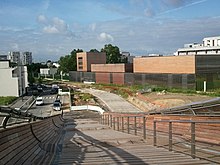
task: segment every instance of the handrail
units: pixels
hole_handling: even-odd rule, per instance
[[[154,146],[160,147],[164,147],[171,151],[175,150],[175,151],[190,155],[193,158],[200,158],[208,160],[215,163],[220,161],[213,158],[202,156],[196,153],[199,147],[200,149],[203,144],[205,146],[204,153],[208,150],[213,151],[219,152],[220,146],[217,141],[213,140],[213,134],[207,137],[206,129],[205,127],[204,130],[197,129],[197,125],[201,126],[201,127],[209,125],[213,126],[219,132],[220,120],[219,116],[212,121],[209,116],[204,117],[207,120],[201,120],[201,118],[194,116],[191,120],[191,117],[184,119],[178,120],[166,119],[168,118],[163,119],[163,114],[159,119],[157,114],[155,117],[151,118],[151,115],[130,114],[114,113],[110,112],[102,114],[101,123],[107,125],[113,129],[119,131],[125,132],[129,134],[139,135],[143,137],[143,139],[147,140],[151,139]],[[175,141],[181,141],[179,147],[189,147],[189,150],[183,149],[183,151],[176,149],[176,145]],[[202,137],[201,133],[205,133],[205,137]],[[202,148],[199,152],[203,152]],[[182,125],[185,126],[182,129]],[[191,153],[187,153],[188,150]],[[218,140],[220,137],[218,135]],[[167,143],[165,145],[162,143]],[[186,123],[186,125],[182,124]],[[206,145],[210,144],[210,146]]]
[[[25,112],[11,108],[12,107],[6,107],[0,106],[0,116],[3,117],[2,124],[0,127],[1,129],[1,127],[5,128],[9,125],[11,125],[21,123],[21,121],[12,123],[8,123],[10,122],[10,119],[20,119],[25,120],[22,122],[29,122],[39,120],[41,120],[52,117],[50,116],[42,117],[36,116],[29,112]],[[55,114],[54,116],[56,116]]]
[[[169,137],[169,151],[172,151],[173,141],[172,135],[173,135],[172,123],[190,123],[190,127],[191,133],[190,131],[191,136],[190,139],[191,137],[190,143],[191,157],[195,159],[196,157],[196,124],[202,124],[200,123],[207,124],[220,124],[220,120],[216,121],[210,120],[203,121],[189,120],[153,120],[153,136],[154,134],[153,142],[154,146],[157,146],[157,125],[156,127],[157,122],[164,122],[169,123],[168,131]]]
[[[200,114],[199,111],[199,110],[207,108],[213,108],[219,106],[220,106],[220,98],[216,98],[216,99],[209,100],[201,103],[194,103],[187,105],[181,106],[170,108],[163,109],[159,111],[155,112],[156,111],[149,111],[149,114],[166,114],[183,113],[189,111],[190,113],[191,114],[195,116]],[[214,115],[216,115],[213,111],[212,114],[209,113],[211,113],[210,111],[206,112],[209,114],[213,116]],[[204,112],[203,113],[204,115]]]

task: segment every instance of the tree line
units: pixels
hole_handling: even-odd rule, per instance
[[[84,51],[81,49],[73,49],[70,53],[70,54],[62,56],[60,58],[58,61],[59,65],[58,72],[62,71],[64,73],[69,73],[69,71],[76,71],[77,69],[77,63],[76,54]],[[93,49],[92,49],[88,52],[105,52],[106,54],[106,63],[110,64],[111,63],[127,63],[127,58],[122,58],[122,56],[120,53],[120,49],[116,46],[114,46],[110,44],[106,44],[101,50]],[[48,59],[47,64],[35,63],[31,63],[33,64],[27,66],[28,72],[28,78],[29,82],[34,83],[34,77],[37,77],[40,72],[40,68],[49,68],[54,66],[51,66],[50,59],[49,61]],[[48,65],[49,62],[50,65]]]
[[[92,49],[88,52],[105,52],[106,54],[106,63],[127,63],[127,59],[125,58],[121,58],[121,56],[119,48],[110,44],[106,44],[100,51],[96,49]],[[63,71],[63,73],[69,73],[69,71],[76,71],[77,69],[77,65],[76,54],[84,51],[81,49],[74,49],[69,55],[61,56],[58,62],[60,64],[59,71]]]

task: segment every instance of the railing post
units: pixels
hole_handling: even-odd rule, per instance
[[[122,122],[122,132],[124,132],[124,117],[121,118]]]
[[[110,126],[112,129],[112,114],[110,117]]]
[[[137,135],[137,117],[135,115],[134,119],[134,123],[135,135]]]
[[[154,121],[153,128],[153,145],[156,146],[157,144],[156,131],[156,121]]]
[[[109,125],[109,121],[110,115],[108,113],[108,127]]]
[[[127,118],[127,131],[128,135],[130,133],[129,124],[130,126],[129,121],[129,115]]]
[[[104,115],[102,115],[102,124],[104,124]]]
[[[105,125],[107,125],[107,115],[105,113]]]
[[[119,132],[119,125],[120,127],[119,121],[119,117],[117,117],[117,129]]]
[[[172,151],[172,122],[169,122],[169,151]]]
[[[146,139],[146,117],[144,115],[143,120],[143,138]]]
[[[115,131],[115,117],[113,117],[113,128]]]
[[[195,155],[195,122],[191,122],[191,155],[194,160],[196,156]]]

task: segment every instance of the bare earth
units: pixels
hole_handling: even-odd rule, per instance
[[[163,107],[169,108],[172,107],[179,106],[195,102],[199,102],[209,100],[213,98],[213,97],[201,95],[184,94],[174,93],[158,93],[152,92],[154,93],[144,94],[145,98],[146,96],[150,101],[152,103],[158,105],[158,104]]]

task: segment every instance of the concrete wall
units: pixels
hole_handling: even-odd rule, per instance
[[[21,94],[25,94],[26,90],[25,90],[28,85],[28,78],[27,67],[25,66],[21,66],[14,68],[9,68],[9,61],[0,61],[0,96],[15,96],[17,97],[23,95]]]
[[[110,72],[114,73],[118,72],[121,73],[128,72],[132,72],[133,70],[133,64],[91,64],[91,72]]]
[[[18,77],[12,77],[12,70],[14,69],[9,68],[7,69],[0,69],[0,96],[14,96],[18,97],[19,95],[19,88]]]
[[[134,61],[134,73],[158,73],[163,74],[163,73],[182,74],[195,74],[195,56],[164,56],[162,57],[153,57],[135,58]]]

